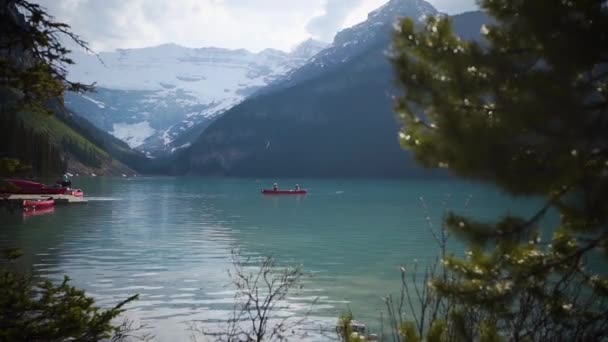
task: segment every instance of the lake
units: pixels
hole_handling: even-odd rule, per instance
[[[312,299],[318,298],[309,319],[330,330],[338,315],[350,309],[358,319],[374,327],[383,307],[381,296],[399,291],[400,265],[415,263],[428,264],[437,256],[438,248],[429,230],[427,216],[420,199],[424,199],[432,222],[438,226],[445,209],[465,210],[465,202],[470,201],[467,209],[477,217],[488,218],[507,211],[531,212],[530,201],[514,201],[492,188],[472,183],[430,180],[412,181],[375,180],[277,180],[282,188],[291,188],[297,182],[310,191],[307,196],[262,196],[259,189],[270,186],[275,180],[197,178],[76,178],[73,186],[82,188],[90,202],[85,205],[59,206],[50,214],[26,217],[1,211],[0,247],[21,247],[26,254],[20,259],[20,267],[29,268],[37,274],[60,280],[65,273],[73,279],[73,284],[83,288],[103,306],[111,306],[137,292],[141,298],[129,306],[127,316],[149,325],[159,341],[187,340],[191,334],[186,330],[190,321],[213,322],[227,318],[233,301],[227,270],[231,268],[231,250],[239,249],[242,255],[255,257],[273,255],[280,265],[301,264],[306,273],[304,288],[291,298],[287,314],[298,316],[306,312]],[[455,253],[463,253],[463,246],[454,240],[451,247]]]

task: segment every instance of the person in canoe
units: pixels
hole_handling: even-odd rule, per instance
[[[296,184],[295,187],[295,191],[300,191],[301,189],[300,185],[298,184]]]
[[[278,191],[278,184],[275,182],[273,185],[273,191]]]
[[[68,174],[63,174],[61,182],[61,186],[65,188],[67,188],[71,187],[72,183],[69,178]]]

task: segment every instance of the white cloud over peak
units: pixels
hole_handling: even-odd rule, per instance
[[[338,30],[344,27],[345,22],[351,12],[357,7],[364,3],[364,0],[326,0],[324,13],[311,19],[306,26],[306,28],[311,35],[316,38],[323,41],[331,41]]]

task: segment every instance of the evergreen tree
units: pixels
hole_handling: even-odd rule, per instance
[[[451,315],[451,324],[458,324],[465,339],[486,339],[580,341],[599,340],[608,336],[608,279],[607,275],[608,221],[608,0],[480,0],[479,5],[495,20],[494,24],[480,27],[485,39],[481,42],[463,41],[452,33],[449,17],[431,17],[418,29],[412,20],[402,20],[395,33],[392,60],[404,92],[397,102],[396,110],[403,125],[399,140],[424,166],[447,168],[457,176],[495,184],[512,195],[538,197],[545,201],[531,218],[508,214],[494,222],[483,222],[453,213],[445,220],[450,229],[471,243],[466,258],[448,257],[443,261],[451,276],[428,284],[438,293],[457,301],[459,305]],[[551,236],[543,237],[540,230],[541,219],[555,211],[559,221]],[[464,325],[463,312],[473,312]]]
[[[17,103],[18,107],[26,107],[49,112],[46,106],[47,101],[60,99],[66,90],[79,92],[92,90],[92,86],[68,80],[65,66],[74,63],[68,56],[71,51],[64,46],[62,39],[70,40],[87,51],[91,51],[85,41],[71,31],[69,25],[55,21],[41,6],[25,0],[0,0],[0,89],[10,89],[17,90],[21,100]]]
[[[90,52],[86,42],[71,31],[69,25],[54,20],[43,7],[26,0],[0,0],[0,121],[13,122],[13,126],[7,125],[8,130],[14,137],[4,146],[17,145],[14,151],[1,151],[5,148],[0,147],[0,154],[7,154],[10,159],[19,159],[25,165],[33,165],[38,175],[60,174],[66,170],[60,154],[50,140],[44,141],[30,129],[25,130],[21,119],[17,117],[16,113],[23,110],[31,110],[49,114],[53,112],[49,105],[51,101],[60,103],[65,91],[83,92],[92,90],[94,86],[71,81],[67,77],[66,65],[74,63],[69,57],[70,50],[65,47],[64,43],[66,39]],[[9,171],[5,169],[0,171],[5,174]],[[52,163],[48,158],[56,158]],[[17,135],[17,131],[24,134]]]
[[[147,340],[149,336],[142,333],[133,334],[141,328],[134,327],[131,321],[126,321],[118,326],[112,322],[124,311],[125,304],[137,299],[137,295],[128,298],[111,309],[103,310],[96,306],[94,300],[82,291],[71,286],[67,277],[58,285],[52,283],[48,280],[37,280],[31,275],[17,271],[13,261],[21,253],[16,250],[9,250],[5,252],[9,260],[8,265],[4,260],[0,267],[0,341],[125,341],[130,339]]]

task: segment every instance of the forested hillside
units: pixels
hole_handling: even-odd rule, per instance
[[[21,111],[15,111],[3,106],[0,122],[0,157],[19,159],[24,165],[32,166],[27,176],[51,176],[60,174],[66,171],[74,173],[117,175],[137,173],[136,171],[120,162],[120,159],[131,162],[143,157],[127,148],[122,148],[114,142],[103,138],[99,131],[92,130],[84,125],[84,121],[56,105],[49,108],[53,108],[54,115],[43,114],[25,110]],[[115,159],[112,154],[118,156]]]
[[[63,47],[56,34],[63,34],[77,44],[86,48],[86,44],[77,36],[68,32],[64,24],[54,22],[41,7],[27,2],[14,2],[0,0],[0,28],[3,34],[0,40],[0,114],[0,159],[24,165],[21,171],[29,176],[47,176],[60,174],[66,171],[74,173],[114,175],[132,174],[144,168],[147,158],[101,132],[85,120],[74,115],[62,106],[64,90],[79,91],[91,91],[91,86],[72,82],[66,79],[65,65],[73,63],[66,55],[70,52]]]

